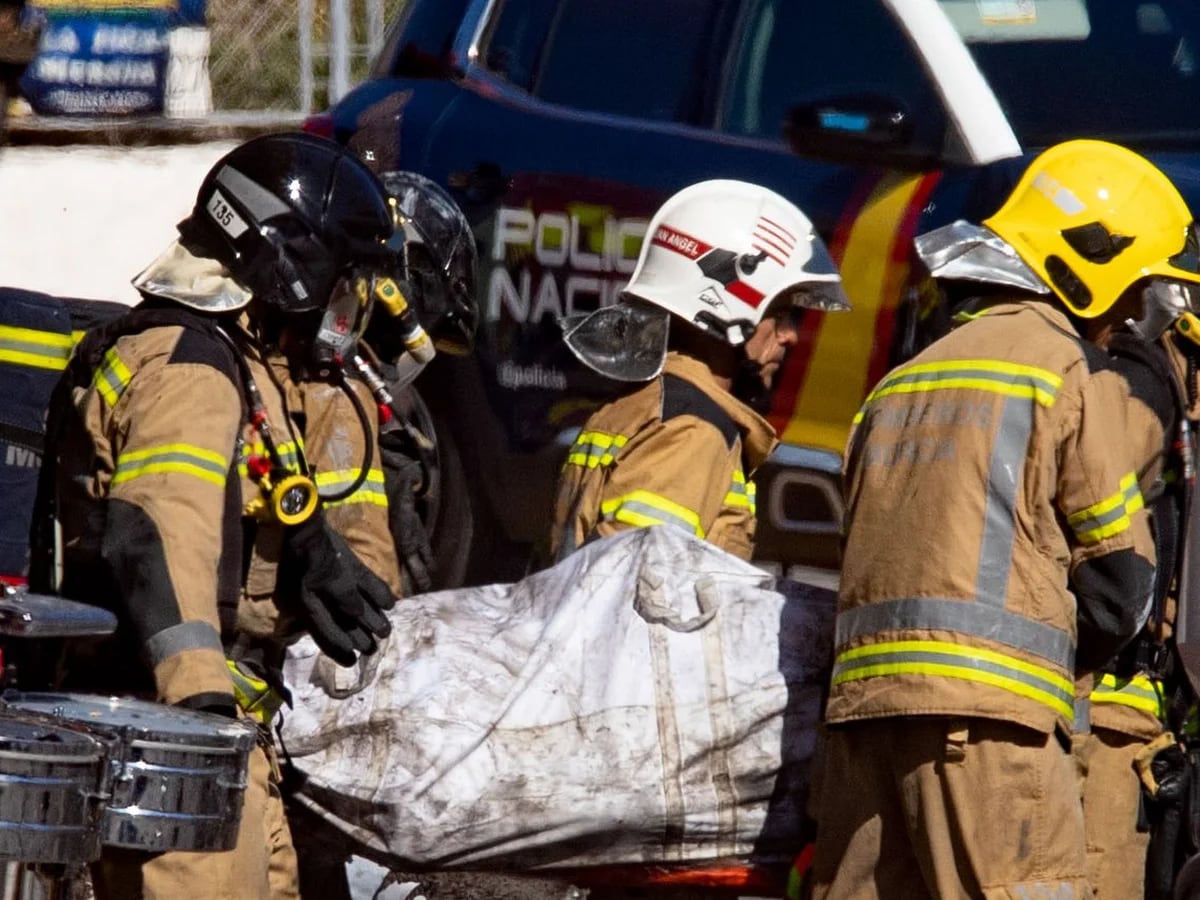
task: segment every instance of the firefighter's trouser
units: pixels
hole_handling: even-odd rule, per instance
[[[818,831],[812,875],[814,900],[956,900],[967,897],[989,900],[1090,900],[1092,894],[1085,875],[1084,828],[1072,757],[1057,737],[995,719],[908,716],[866,720],[827,727],[821,793],[816,800]]]
[[[1074,736],[1073,751],[1079,771],[1085,822],[1088,874],[1097,900],[1140,900],[1144,893],[1145,870],[1150,834],[1138,830],[1139,807],[1142,790],[1133,759],[1149,741],[1145,739],[1102,728],[1094,728],[1092,732]]]
[[[135,851],[106,849],[92,869],[96,900],[267,900],[299,900],[296,856],[284,812],[280,793],[264,748],[256,746],[250,755],[246,790],[236,849],[217,853],[169,852],[151,856]]]

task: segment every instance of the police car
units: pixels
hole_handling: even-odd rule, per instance
[[[1033,151],[1066,138],[1093,137],[1121,142],[1151,156],[1191,198],[1200,192],[1200,4],[1185,0],[622,0],[407,0],[369,79],[305,128],[351,144],[380,171],[412,169],[447,187],[470,221],[477,239],[479,331],[472,356],[439,359],[417,384],[437,439],[438,479],[429,510],[445,584],[517,577],[547,530],[554,484],[565,449],[606,390],[564,351],[557,318],[613,301],[631,272],[648,218],[665,197],[690,183],[718,176],[756,181],[789,196],[813,219],[840,265],[854,309],[848,314],[806,313],[801,340],[763,405],[784,443],[758,477],[759,556],[774,565],[836,568],[840,454],[852,416],[872,383],[939,329],[945,313],[910,255],[913,235],[960,217],[978,219],[994,211]]]

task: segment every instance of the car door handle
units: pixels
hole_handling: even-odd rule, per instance
[[[448,177],[448,183],[451,188],[461,192],[474,202],[486,202],[503,195],[509,188],[510,180],[495,162],[478,162],[471,170],[464,172],[451,172]]]

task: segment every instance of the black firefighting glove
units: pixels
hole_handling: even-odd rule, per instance
[[[281,595],[292,602],[320,649],[340,665],[353,666],[356,660],[356,653],[371,654],[377,649],[377,640],[390,634],[390,624],[384,613],[395,605],[396,598],[386,584],[359,560],[340,535],[333,531],[319,512],[301,524],[290,527],[285,531],[284,554],[280,571]]]
[[[435,558],[426,529],[417,508],[417,491],[423,482],[424,472],[413,447],[411,439],[400,429],[382,432],[379,439],[380,452],[382,457],[389,508],[389,525],[410,593],[423,593],[432,589],[435,566]]]

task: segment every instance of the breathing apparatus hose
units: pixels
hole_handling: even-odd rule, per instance
[[[296,482],[293,487],[299,487],[298,481],[310,482],[314,500],[312,505],[314,509],[316,499],[328,503],[338,502],[349,497],[361,488],[367,477],[369,469],[374,460],[373,445],[373,428],[365,409],[352,387],[347,381],[340,364],[334,368],[336,386],[347,395],[363,430],[364,438],[364,452],[361,466],[354,480],[346,488],[326,495],[311,481],[306,461],[299,455],[300,473],[293,473],[285,481]],[[243,353],[232,336],[221,327],[216,331],[230,348],[240,371],[251,409],[251,422],[258,431],[272,467],[283,473],[288,471],[282,460],[272,436],[262,397]],[[308,517],[313,510],[309,508],[298,520]],[[286,520],[284,524],[297,524]]]
[[[367,478],[370,467],[374,461],[373,447],[375,436],[375,430],[363,404],[347,379],[341,366],[335,369],[335,383],[349,399],[363,430],[364,440],[364,449],[363,458],[357,476],[346,488],[331,494],[320,493],[318,487],[318,494],[321,500],[327,503],[339,502],[348,498],[361,488]]]

